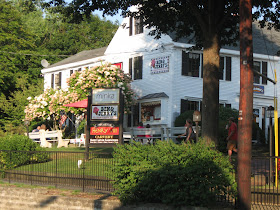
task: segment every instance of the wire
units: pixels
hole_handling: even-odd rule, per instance
[[[0,52],[5,53],[12,54],[21,55],[25,55],[40,56],[53,56],[64,57],[68,57],[73,55],[44,55],[36,54],[28,53],[30,54],[24,53],[20,53],[5,51],[0,51]]]

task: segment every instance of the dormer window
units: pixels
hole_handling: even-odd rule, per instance
[[[129,36],[135,35],[143,33],[143,21],[142,17],[134,17],[136,18],[130,17],[129,20]]]

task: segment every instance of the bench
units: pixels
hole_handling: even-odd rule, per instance
[[[166,135],[168,139],[172,139],[175,143],[177,142],[176,139],[181,138],[182,140],[186,138],[186,136],[178,137],[178,135],[184,134],[186,131],[186,127],[168,127],[170,128],[166,128]],[[196,126],[191,127],[193,128],[194,133],[196,133]],[[200,126],[198,126],[198,129],[200,133]]]
[[[62,137],[62,131],[60,130],[50,131],[46,131],[42,129],[38,132],[34,132],[28,133],[29,138],[33,140],[35,141],[33,142],[40,142],[40,146],[42,147],[46,147],[51,148],[52,146],[51,142],[58,142],[58,148],[63,147],[68,147],[69,141],[70,140],[63,140]]]
[[[131,136],[131,140],[140,141],[143,143],[144,143],[144,140],[147,140],[147,143],[152,143],[150,142],[156,139],[159,139],[164,140],[164,128],[131,128],[130,133]]]

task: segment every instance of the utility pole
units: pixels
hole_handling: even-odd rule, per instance
[[[240,98],[239,102],[238,145],[238,169],[237,167],[238,188],[239,208],[245,210],[251,209],[251,161],[252,129],[253,107],[253,57],[252,34],[252,0],[240,0],[239,10],[240,14]]]

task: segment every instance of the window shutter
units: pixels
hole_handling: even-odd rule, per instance
[[[138,59],[139,71],[139,78],[137,79],[142,79],[143,71],[143,57],[141,56],[137,57],[140,59]]]
[[[266,76],[267,78],[267,62],[262,62],[262,74]],[[267,79],[263,77],[262,78],[262,84],[266,84],[265,85],[267,84]]]
[[[134,60],[134,67],[133,65],[134,73],[134,80],[141,79],[142,79],[142,71],[141,73],[142,69],[141,70],[142,66],[142,56],[137,56],[139,57],[135,57]]]
[[[51,88],[55,89],[54,88],[54,74],[51,74]]]
[[[133,17],[130,17],[129,20],[129,36],[132,36],[133,28]]]
[[[143,17],[140,17],[140,23],[139,28],[140,26],[139,31],[139,33],[143,33],[143,28],[144,30],[143,23]]]
[[[182,75],[187,76],[188,76],[189,59],[189,57],[188,53],[187,53],[184,51],[182,51]]]
[[[181,113],[179,114],[181,114],[188,110],[188,100],[181,99]]]
[[[231,81],[231,57],[226,57],[226,79],[227,81]]]
[[[131,79],[133,79],[132,74],[132,58],[129,58],[129,73],[131,77]]]
[[[224,57],[221,56],[220,59],[219,74],[219,79],[222,80],[224,79]]]
[[[203,78],[203,54],[201,54],[201,78]]]
[[[58,78],[59,76],[58,81],[58,87],[61,88],[61,86],[62,74],[63,73],[59,72],[59,74]]]

